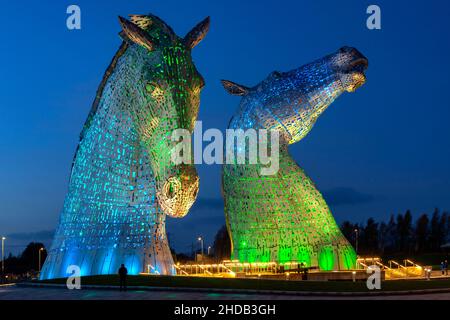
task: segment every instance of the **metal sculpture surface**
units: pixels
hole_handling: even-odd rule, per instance
[[[368,60],[354,48],[344,47],[335,53],[289,72],[273,72],[262,82],[252,89],[229,81],[221,81],[229,93],[243,97],[237,112],[230,121],[229,129],[264,129],[275,130],[280,133],[279,170],[275,175],[261,176],[260,165],[244,164],[228,164],[223,166],[223,188],[227,225],[232,241],[232,258],[244,262],[298,262],[310,267],[319,267],[323,270],[352,269],[357,261],[355,252],[349,243],[341,233],[325,201],[310,179],[288,154],[288,145],[299,141],[311,130],[317,119],[334,100],[345,91],[353,92],[365,82],[364,70],[368,67]]]
[[[183,38],[179,38],[167,24],[154,15],[130,15],[130,21],[119,17],[122,28],[121,36],[124,41],[109,66],[100,85],[91,111],[80,135],[80,140],[73,162],[68,193],[66,197],[54,241],[41,274],[41,279],[65,277],[68,266],[75,265],[81,267],[81,275],[116,274],[121,263],[125,264],[131,275],[148,271],[159,274],[174,274],[173,262],[165,230],[165,216],[180,217],[186,215],[197,196],[199,179],[194,165],[173,165],[170,154],[175,143],[171,141],[172,131],[179,128],[193,130],[199,107],[200,92],[205,82],[194,66],[190,52],[205,36],[209,27],[209,17],[201,22]]]

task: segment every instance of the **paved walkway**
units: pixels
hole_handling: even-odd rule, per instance
[[[450,300],[450,293],[423,294],[419,295],[358,297],[322,297],[318,296],[312,297],[304,296],[282,295],[252,294],[222,293],[194,292],[153,291],[145,291],[133,290],[124,292],[109,290],[72,290],[57,288],[38,288],[13,286],[3,287],[0,286],[0,300],[223,300],[323,300],[415,300],[419,299],[424,300]]]

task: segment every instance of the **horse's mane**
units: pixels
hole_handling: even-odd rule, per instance
[[[100,84],[97,90],[95,98],[90,111],[80,134],[80,142],[83,138],[85,133],[90,126],[97,110],[106,84],[109,78],[113,72],[116,66],[119,59],[125,52],[128,47],[128,42],[123,41],[120,47],[114,56],[111,62],[105,72],[102,79]]]
[[[72,170],[75,163],[76,156],[80,147],[80,143],[84,137],[85,134],[91,125],[98,108],[105,86],[109,78],[113,72],[115,68],[120,57],[124,54],[128,47],[128,42],[123,41],[120,47],[114,56],[111,62],[105,72],[96,93],[96,95],[87,118],[84,124],[81,132],[79,138],[79,142],[75,151],[71,168]]]
[[[97,90],[96,95],[87,118],[84,124],[79,137],[79,143],[83,139],[85,134],[91,125],[98,108],[104,89],[109,78],[114,71],[119,59],[127,50],[130,44],[125,38],[106,70],[99,86]],[[151,14],[146,15],[130,15],[130,20],[144,30],[150,32],[153,30],[161,30],[172,39],[176,36],[172,28],[159,18]],[[79,147],[78,143],[72,163],[72,169],[75,162],[75,160]],[[120,35],[123,37],[122,32]]]

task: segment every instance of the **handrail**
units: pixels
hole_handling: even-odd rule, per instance
[[[182,273],[186,274],[184,275],[189,275],[189,273],[188,273],[180,268],[180,267],[174,264],[175,269],[176,269]]]
[[[395,264],[398,268],[398,269],[402,268],[403,269],[407,269],[406,267],[393,260],[389,260],[390,268],[392,268],[392,264]]]
[[[196,263],[190,264],[172,264],[178,275],[196,275],[225,277],[230,276],[234,277],[241,272],[261,276],[261,274],[278,274],[280,270],[276,266],[284,266],[288,268],[287,272],[300,263],[291,262],[291,261],[278,264],[274,262],[255,262],[251,263],[245,262],[239,262],[236,260],[229,260],[211,264],[200,264]],[[356,269],[361,270],[368,269],[374,265],[378,267],[385,272],[391,278],[396,278],[420,276],[425,269],[421,266],[408,259],[403,260],[404,265],[394,260],[389,260],[385,266],[381,258],[375,257],[371,258],[360,258],[356,259]],[[159,274],[155,267],[148,265],[148,273],[154,273]]]
[[[392,269],[378,261],[376,261],[376,265],[377,265],[381,267],[383,268],[381,269],[385,269],[389,270]]]
[[[411,260],[409,259],[405,259],[404,262],[406,267],[407,263],[408,263],[412,265],[414,267],[418,268],[423,269],[423,267],[417,264]]]
[[[211,275],[213,274],[210,272],[202,266],[198,264],[199,265],[195,265],[197,266],[208,274]]]
[[[369,268],[367,267],[369,266],[364,263],[360,261],[357,261],[357,264],[362,266],[364,268]]]
[[[206,274],[210,275],[214,275],[215,274],[206,269],[210,267],[212,267],[210,268],[223,269],[226,271],[224,273],[230,274],[230,275],[234,276],[235,272],[223,264],[207,264],[205,265],[197,264],[175,265],[174,263],[174,267],[178,270],[185,275],[190,275],[192,274],[182,269],[189,268],[198,268],[203,272]],[[195,274],[199,274],[201,273],[195,272]]]
[[[153,271],[154,270],[155,273],[159,275],[161,273],[157,270],[155,270],[157,269],[150,264],[148,264],[148,272],[150,275],[150,267]]]
[[[234,272],[223,264],[219,264],[219,267],[221,267],[227,270],[228,272],[228,273],[232,274],[236,274]]]

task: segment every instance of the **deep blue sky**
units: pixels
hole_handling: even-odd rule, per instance
[[[37,1],[3,1],[0,8],[0,25],[2,32],[0,94],[0,234],[8,235],[11,252],[30,239],[48,241],[49,234],[56,226],[67,188],[71,162],[78,140],[79,133],[90,109],[97,87],[110,60],[120,44],[117,15],[154,13],[171,25],[177,34],[183,35],[206,16],[211,15],[211,28],[207,37],[193,52],[194,59],[207,84],[203,92],[199,117],[205,128],[225,129],[239,102],[239,98],[227,95],[218,81],[223,78],[253,86],[274,70],[287,71],[334,51],[344,45],[356,46],[370,61],[367,84],[355,93],[343,95],[323,114],[310,134],[302,141],[291,147],[292,154],[324,193],[338,222],[346,219],[361,222],[371,216],[386,220],[391,213],[400,213],[409,208],[416,214],[432,211],[434,207],[450,210],[450,141],[449,137],[450,47],[450,2],[446,1],[262,1],[239,0],[203,1],[138,0],[132,1],[43,0]],[[196,236],[202,233],[208,244],[224,221],[220,192],[220,166],[198,166],[201,180],[199,199],[187,217],[176,221],[169,219],[168,232],[177,250],[186,251]],[[70,31],[65,27],[66,9],[69,4],[78,4],[82,11],[82,31]],[[382,30],[371,31],[366,28],[366,9],[369,4],[378,4],[382,11]]]

